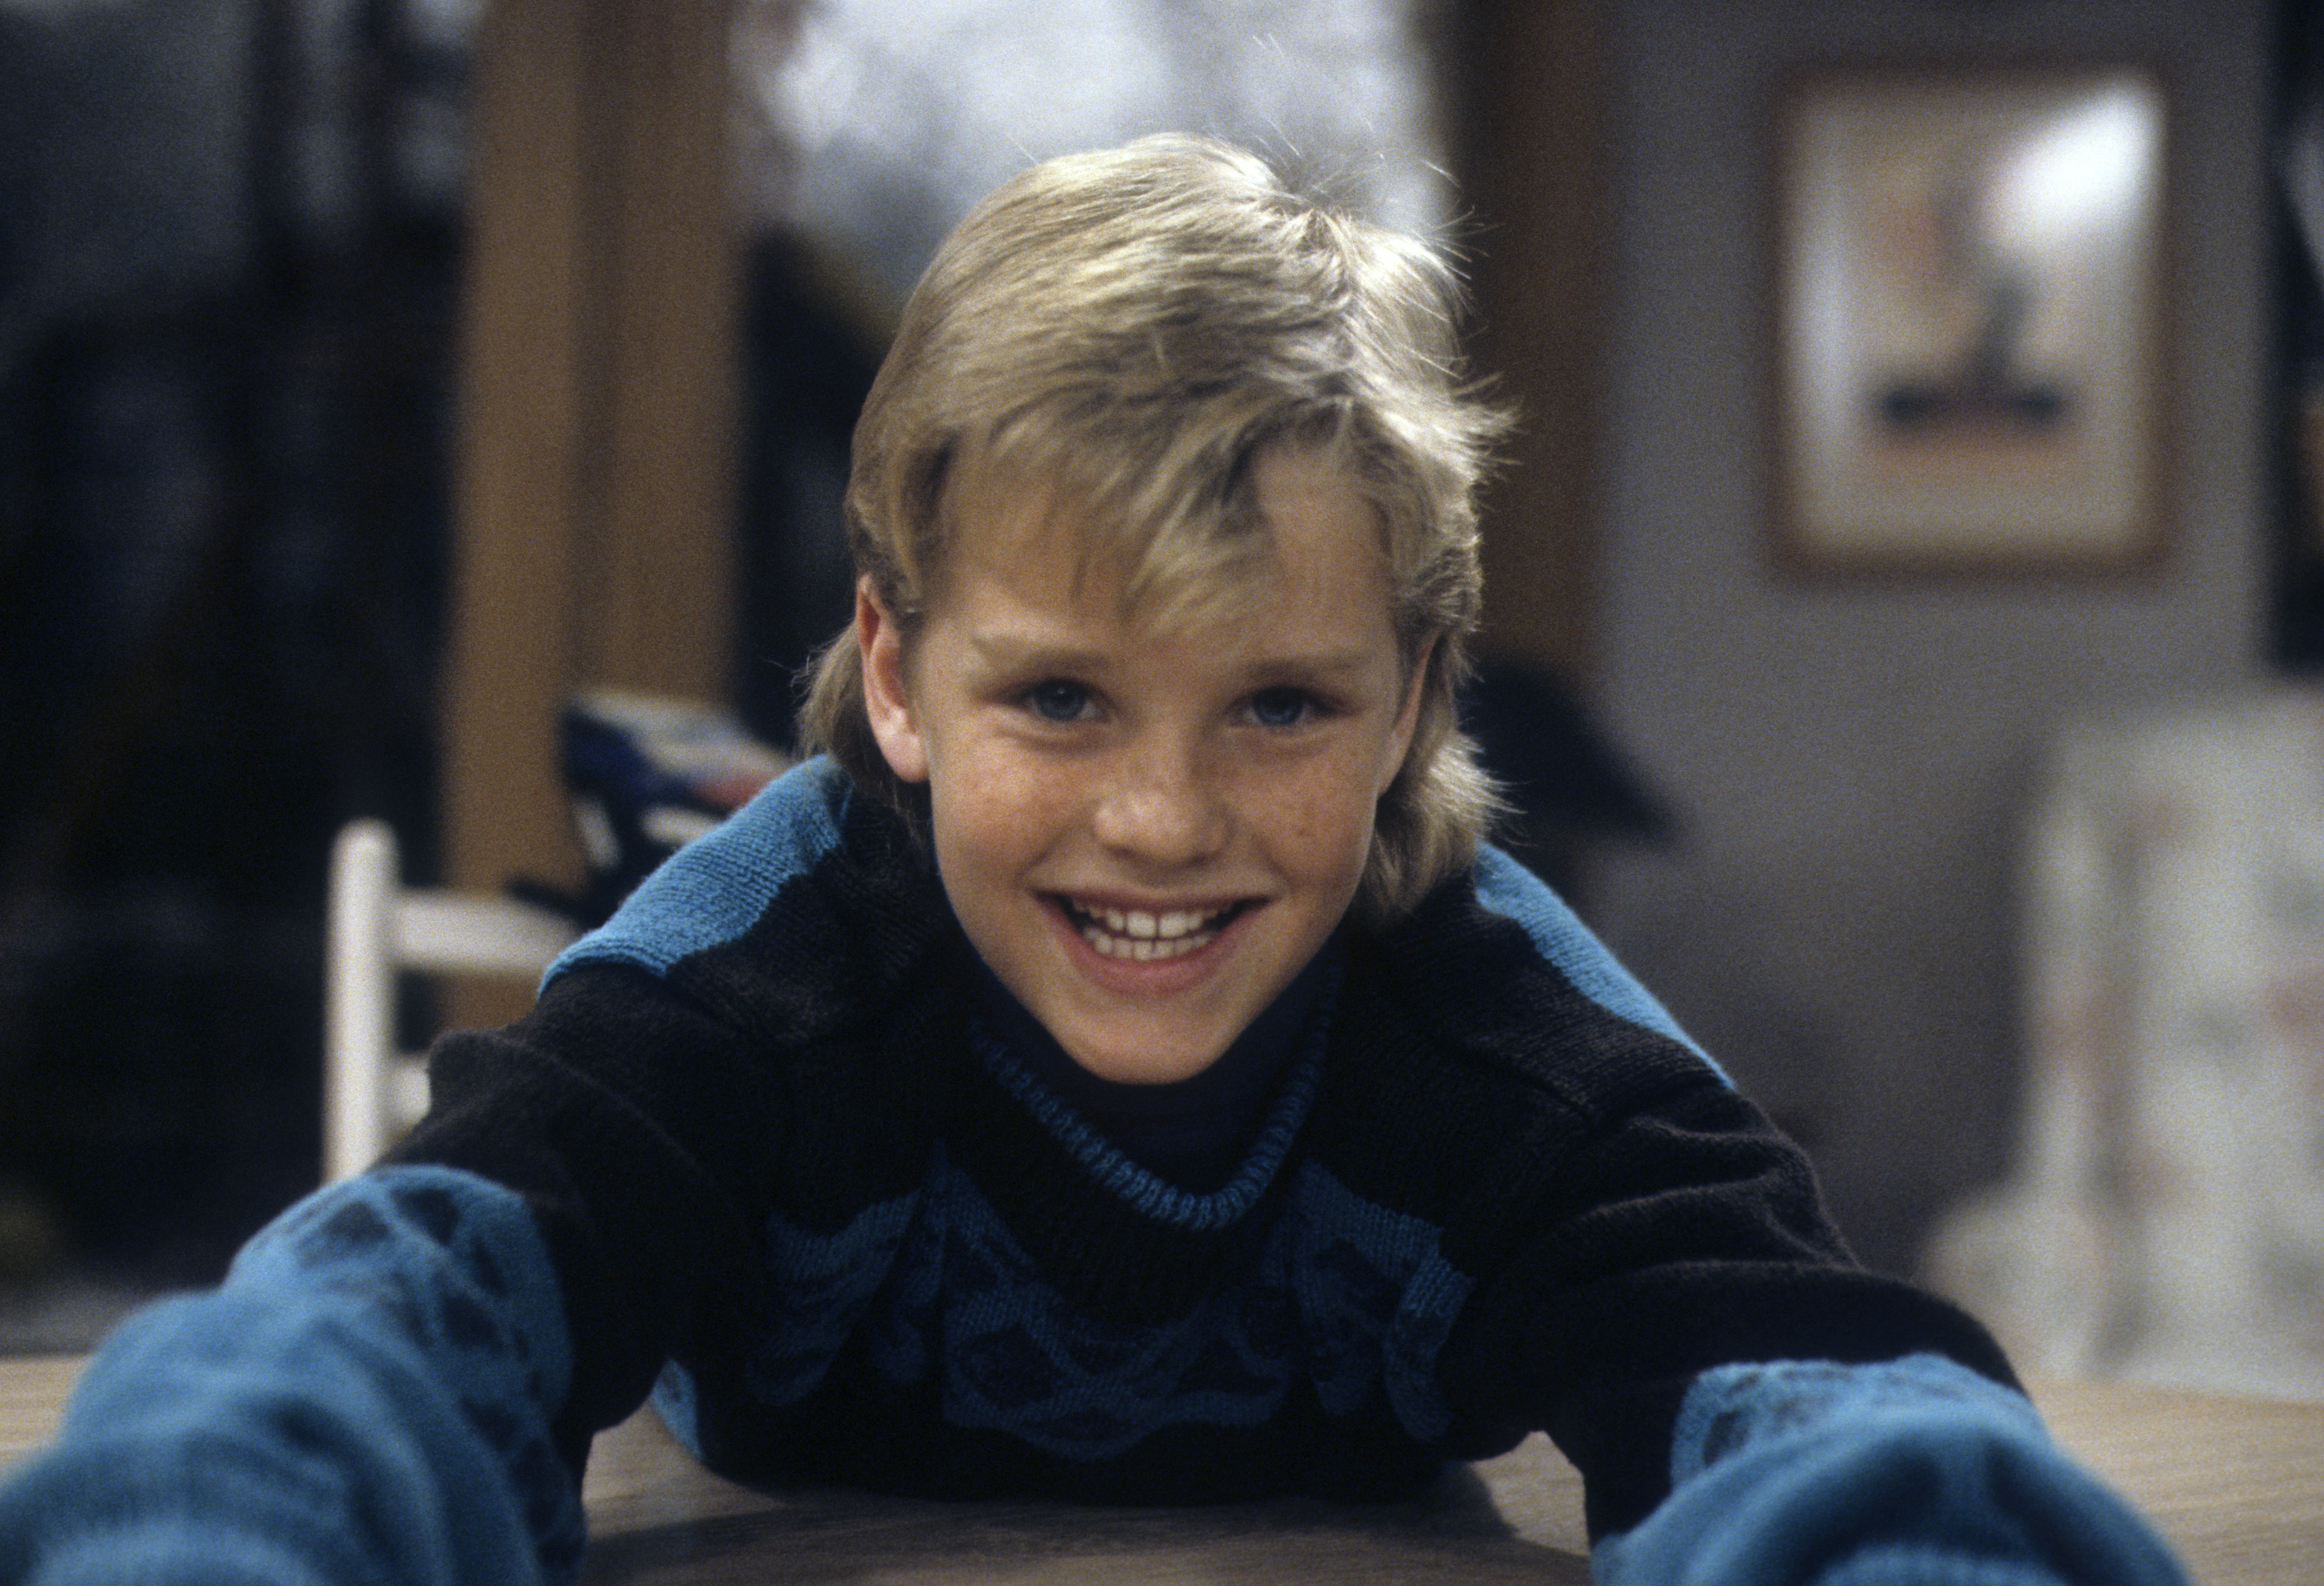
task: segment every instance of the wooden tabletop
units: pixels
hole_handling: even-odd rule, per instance
[[[1453,1582],[1583,1586],[1588,1581],[1578,1476],[1541,1438],[1507,1456],[1452,1473],[1425,1500],[1370,1508],[1290,1501],[1187,1509],[1100,1508],[1018,1503],[938,1504],[838,1491],[768,1494],[726,1482],[698,1469],[647,1414],[599,1438],[586,1486],[594,1541],[584,1582],[715,1586],[727,1582],[857,1582],[863,1586],[1049,1586],[1098,1581],[1169,1586],[1280,1581],[1360,1581],[1368,1586]],[[2136,1502],[2180,1548],[2202,1586],[2316,1586],[2324,1581],[2324,1406],[2241,1399],[2120,1384],[2058,1381],[2035,1385],[2035,1397],[2061,1442]],[[46,1439],[78,1360],[0,1359],[0,1466]]]

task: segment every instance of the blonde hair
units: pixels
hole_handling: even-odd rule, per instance
[[[1471,861],[1497,801],[1456,722],[1455,700],[1481,597],[1474,494],[1500,419],[1464,382],[1455,340],[1456,280],[1425,244],[1294,194],[1255,156],[1209,140],[1168,134],[1036,165],[993,191],[951,234],[913,293],[857,425],[846,503],[852,555],[908,646],[939,592],[965,475],[997,468],[1044,481],[1083,509],[1084,554],[1117,571],[1126,605],[1177,607],[1228,591],[1269,550],[1267,525],[1251,505],[1253,460],[1270,446],[1309,449],[1331,465],[1376,508],[1397,640],[1407,665],[1425,663],[1416,732],[1403,767],[1380,800],[1359,906],[1370,918],[1393,917]],[[801,717],[803,744],[830,752],[860,784],[922,822],[926,794],[893,776],[870,733],[855,640],[845,632],[821,654]]]

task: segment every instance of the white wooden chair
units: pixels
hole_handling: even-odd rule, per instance
[[[331,861],[326,993],[325,1182],[336,1181],[364,1170],[427,1110],[428,1088],[422,1056],[399,1051],[395,1038],[395,991],[401,971],[534,982],[576,933],[569,921],[546,909],[502,897],[403,888],[394,833],[383,821],[359,818],[341,829]]]

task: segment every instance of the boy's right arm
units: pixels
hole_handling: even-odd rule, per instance
[[[809,762],[641,887],[607,935],[648,952],[569,955],[528,1018],[506,1030],[447,1037],[431,1056],[432,1111],[383,1168],[309,1198],[253,1241],[219,1292],[165,1305],[127,1327],[88,1368],[56,1445],[0,1484],[0,1586],[23,1581],[559,1581],[578,1567],[580,1470],[590,1436],[641,1403],[668,1356],[697,1337],[734,1335],[762,1312],[768,1278],[756,1235],[769,1162],[778,1154],[822,1180],[862,1169],[847,1142],[797,1122],[795,1093],[764,1059],[770,1040],[813,1045],[816,1028],[901,983],[933,933],[932,878],[820,873],[838,850],[844,779],[825,762]],[[661,966],[759,926],[750,961],[789,953],[816,982],[854,974],[860,940],[877,943],[884,972],[851,997],[735,1008],[675,991]],[[831,911],[835,887],[857,911],[843,920]]]
[[[0,1480],[0,1586],[58,1582],[558,1582],[576,1572],[583,1537],[577,1484],[590,1434],[637,1407],[675,1341],[752,1301],[760,1284],[733,1176],[770,1114],[748,1103],[759,1070],[742,1038],[632,971],[592,970],[563,977],[518,1027],[447,1038],[434,1056],[435,1109],[387,1165],[306,1198],[251,1240],[218,1290],[165,1302],[133,1319],[91,1360],[52,1446]]]
[[[0,1581],[14,1586],[251,1582],[505,1583],[568,1580],[578,1566],[583,1529],[575,1480],[551,1431],[551,1408],[565,1399],[572,1359],[555,1276],[524,1203],[511,1192],[460,1172],[407,1166],[374,1173],[311,1195],[252,1240],[218,1290],[157,1304],[121,1328],[85,1369],[55,1443],[0,1485]]]

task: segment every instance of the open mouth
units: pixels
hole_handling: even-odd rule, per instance
[[[1157,911],[1123,910],[1059,896],[1055,899],[1085,942],[1101,955],[1144,963],[1185,956],[1210,944],[1231,921],[1251,905],[1249,899],[1214,908]]]

